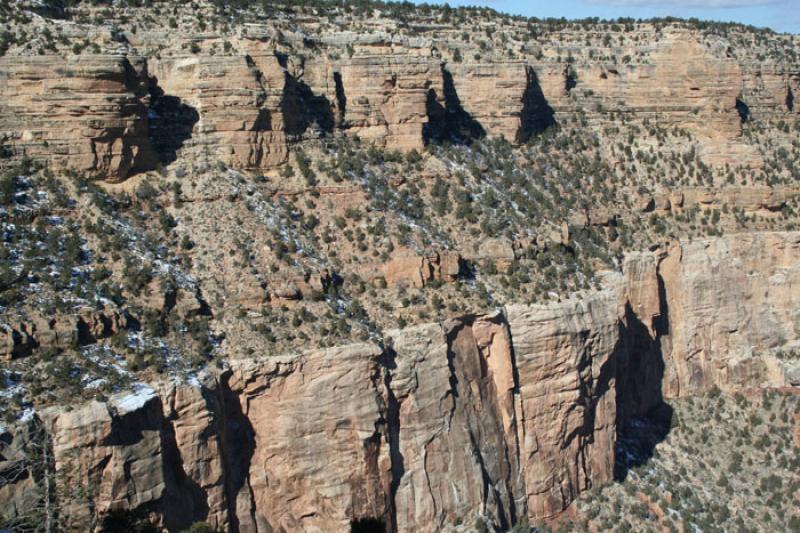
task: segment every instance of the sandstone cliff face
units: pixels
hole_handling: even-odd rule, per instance
[[[525,98],[529,85],[528,66],[522,62],[503,63],[453,64],[446,67],[445,80],[452,79],[445,88],[446,96],[462,107],[464,111],[478,124],[483,133],[504,138],[510,142],[516,142],[523,139],[524,120],[528,118],[524,114]]]
[[[126,323],[126,318],[110,305],[100,311],[87,307],[81,308],[73,315],[38,317],[32,320],[15,321],[0,328],[0,357],[10,359],[28,354],[34,348],[52,349],[69,347],[87,343],[110,336],[124,328]]]
[[[772,234],[732,236],[708,242],[681,243],[680,249],[671,249],[659,268],[664,283],[670,319],[670,339],[671,349],[665,376],[665,394],[669,396],[689,395],[704,390],[713,385],[730,390],[746,386],[783,385],[784,376],[779,364],[772,355],[775,350],[796,342],[798,319],[798,264],[800,245],[796,234]]]
[[[797,289],[799,242],[797,233],[765,233],[736,235],[701,241],[675,243],[660,253],[629,256],[625,266],[628,287],[629,325],[636,349],[631,351],[628,362],[638,368],[642,360],[649,358],[662,367],[655,370],[653,364],[644,365],[651,369],[645,380],[639,372],[639,384],[630,384],[641,391],[640,407],[649,408],[657,399],[643,391],[661,390],[665,398],[687,396],[704,392],[715,386],[730,391],[748,387],[781,386],[789,384],[789,368],[776,357],[777,351],[796,347],[798,331],[798,294]]]
[[[650,47],[647,64],[639,64],[634,67],[624,65],[612,70],[602,67],[592,67],[586,72],[576,69],[577,87],[586,87],[592,90],[605,101],[624,103],[621,107],[640,116],[657,117],[668,125],[679,125],[706,137],[724,136],[729,141],[739,136],[741,132],[740,119],[736,110],[736,100],[741,90],[741,70],[735,59],[719,57],[698,41],[697,36],[687,31],[667,31],[663,39]]]
[[[174,57],[162,60],[152,60],[151,72],[161,94],[154,101],[154,141],[158,148],[163,162],[171,162],[184,140],[214,152],[218,158],[236,168],[256,169],[274,166],[285,161],[287,156],[286,133],[281,105],[286,84],[285,75],[274,54],[266,55],[250,56],[196,56]]]
[[[609,112],[631,112],[639,119],[667,128],[680,127],[698,136],[700,157],[709,165],[741,165],[757,167],[762,163],[755,149],[741,140],[744,107],[743,92],[747,76],[742,72],[750,63],[732,57],[718,46],[704,42],[698,33],[671,27],[664,32],[640,37],[635,45],[628,44],[590,52],[602,58],[582,57],[569,66],[550,63],[535,65],[545,98],[555,110],[557,118],[561,119],[581,109],[595,120],[606,121]],[[785,106],[771,106],[761,117],[788,111]],[[623,57],[622,63],[605,61],[607,54]]]
[[[94,530],[99,527],[98,516],[117,510],[136,509],[157,514],[168,529],[177,529],[187,522],[207,515],[215,522],[225,523],[224,506],[220,509],[223,498],[219,446],[211,420],[215,411],[213,403],[208,404],[199,387],[177,387],[172,383],[157,391],[145,386],[132,394],[118,395],[103,403],[96,401],[77,409],[68,411],[55,409],[42,413],[43,424],[52,438],[51,444],[57,487],[71,496],[63,509],[64,526],[69,530],[78,531]]]
[[[742,120],[761,120],[796,112],[793,96],[800,92],[799,73],[775,63],[760,64],[728,53],[722,43],[705,39],[699,32],[677,27],[643,34],[639,40],[608,49],[568,50],[578,54],[570,63],[554,60],[565,51],[557,40],[545,45],[537,57],[497,58],[460,62],[444,60],[432,41],[395,43],[389,35],[344,34],[319,41],[319,53],[308,54],[263,37],[254,27],[251,35],[236,39],[232,53],[178,52],[139,55],[132,48],[124,55],[5,57],[0,60],[0,133],[15,154],[41,158],[57,168],[72,167],[118,181],[139,170],[155,168],[154,151],[165,165],[173,161],[178,150],[192,149],[239,169],[264,170],[285,163],[290,148],[311,140],[343,134],[357,137],[390,149],[419,149],[436,136],[501,136],[511,142],[525,142],[530,134],[581,112],[596,126],[610,123],[609,113],[630,113],[665,128],[679,127],[698,137],[699,156],[708,164],[759,167],[762,157],[742,137]],[[144,51],[164,35],[159,33],[132,40]]]
[[[54,56],[0,58],[0,135],[22,155],[48,161],[56,168],[71,168],[84,172],[95,172],[112,181],[121,181],[135,168],[146,168],[152,164],[152,155],[149,149],[146,100],[145,66],[140,57],[98,55],[65,58]]]
[[[39,415],[49,436],[57,487],[75,489],[77,496],[61,509],[66,528],[77,531],[95,530],[102,515],[115,509],[144,511],[173,532],[199,519],[231,531],[347,531],[354,520],[377,520],[396,531],[441,531],[482,517],[499,527],[509,527],[524,516],[547,517],[559,513],[582,491],[612,478],[617,423],[660,404],[663,399],[700,393],[716,385],[727,391],[789,385],[788,372],[774,352],[797,347],[799,235],[795,233],[771,233],[678,243],[659,251],[628,255],[622,275],[608,275],[605,289],[558,303],[509,306],[505,314],[474,316],[390,332],[386,348],[369,343],[233,362],[230,369],[205,374],[195,383],[166,382],[71,409],[52,408]],[[20,476],[0,493],[21,514],[37,490],[30,477]],[[23,427],[6,433],[2,469],[11,471],[31,433]]]
[[[744,67],[744,79],[743,96],[748,105],[749,111],[755,116],[769,116],[779,112],[797,113],[800,109],[795,104],[794,100],[800,92],[800,78],[797,72],[784,68],[780,65],[755,62]]]
[[[66,528],[77,531],[96,530],[100,516],[113,510],[135,510],[148,514],[172,531],[201,519],[231,531],[348,531],[352,521],[376,518],[395,531],[442,531],[481,517],[506,529],[528,514],[545,517],[561,510],[579,490],[609,479],[613,460],[614,396],[608,376],[617,342],[613,292],[607,291],[587,304],[576,301],[552,308],[515,308],[513,324],[521,330],[520,353],[515,355],[508,323],[502,314],[472,317],[393,332],[391,349],[365,344],[236,363],[231,369],[193,384],[168,383],[69,410],[52,409],[41,415],[50,436],[58,486],[79,488],[79,495],[61,510]]]
[[[517,409],[520,431],[521,464],[525,479],[527,506],[531,516],[550,516],[563,510],[580,491],[610,480],[613,474],[613,453],[616,431],[616,405],[615,388],[616,360],[622,348],[619,334],[618,295],[616,290],[607,290],[580,300],[571,300],[555,306],[510,306],[508,311],[519,383],[519,400]]]
[[[236,461],[244,468],[235,475],[244,477],[228,487],[230,500],[235,502],[235,523],[240,531],[346,531],[354,519],[386,516],[385,492],[390,466],[386,445],[383,441],[385,425],[381,378],[377,360],[382,351],[373,345],[354,345],[304,354],[298,357],[270,359],[262,363],[246,362],[234,368],[229,383],[237,416],[226,418],[239,426],[228,438],[229,461]]]
[[[397,531],[438,531],[461,520],[471,523],[476,515],[484,515],[506,529],[524,514],[523,488],[519,469],[514,400],[515,387],[509,334],[502,315],[422,326],[396,333],[392,363],[397,366],[390,374],[390,404],[398,426],[394,466],[400,475],[393,489]]]
[[[424,148],[423,129],[428,120],[426,105],[430,91],[442,95],[442,83],[439,61],[433,58],[419,57],[401,57],[377,55],[355,57],[339,66],[337,76],[341,89],[339,101],[343,119],[343,126],[347,132],[389,148],[403,150],[420,149]]]

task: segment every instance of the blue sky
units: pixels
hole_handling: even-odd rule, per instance
[[[450,6],[467,5],[479,5],[488,6],[500,11],[542,18],[551,17],[581,18],[586,17],[614,18],[624,16],[638,18],[646,18],[658,16],[695,17],[708,20],[735,21],[762,27],[769,27],[776,31],[800,34],[800,0],[449,0]],[[444,3],[434,0],[426,0],[430,3]]]

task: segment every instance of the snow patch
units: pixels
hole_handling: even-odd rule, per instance
[[[142,408],[151,400],[157,396],[155,390],[147,385],[141,384],[135,384],[132,393],[123,394],[119,394],[112,397],[110,402],[120,416],[137,410]]]

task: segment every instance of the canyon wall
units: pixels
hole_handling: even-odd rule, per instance
[[[514,321],[522,329],[523,349],[517,364],[508,323],[503,313],[470,317],[390,332],[391,341],[384,348],[368,343],[255,360],[234,361],[229,370],[208,372],[190,383],[164,383],[70,409],[49,408],[38,416],[50,440],[55,480],[62,491],[75,490],[60,510],[66,528],[75,531],[97,530],[103,514],[132,510],[150,516],[174,532],[200,519],[229,531],[348,531],[354,521],[371,520],[395,531],[446,531],[482,518],[506,530],[530,512],[540,517],[560,511],[581,489],[609,480],[613,463],[614,393],[608,378],[612,350],[618,343],[615,315],[616,292],[607,289],[587,303],[575,300],[556,307],[517,308]],[[26,477],[4,502],[24,512],[30,500]],[[21,447],[27,436],[24,426],[5,437]],[[534,378],[542,383],[519,383]]]
[[[25,155],[46,161],[55,168],[95,173],[115,182],[135,172],[171,163],[181,149],[192,155],[204,154],[238,169],[261,170],[284,164],[292,147],[314,140],[342,135],[357,137],[390,149],[417,150],[436,137],[501,136],[511,142],[525,142],[533,133],[580,113],[599,126],[610,123],[609,113],[629,113],[664,127],[682,127],[697,136],[700,155],[707,164],[760,166],[760,155],[742,139],[742,121],[751,116],[758,120],[795,112],[793,98],[800,74],[728,56],[718,45],[706,42],[698,32],[672,27],[663,33],[629,48],[622,65],[594,55],[578,55],[566,64],[552,57],[563,52],[556,42],[541,55],[511,59],[493,58],[446,61],[430,41],[396,43],[387,35],[365,40],[355,35],[319,42],[320,53],[286,50],[256,36],[239,38],[232,52],[217,54],[176,51],[154,54],[0,57],[0,137],[17,158]],[[149,46],[146,36],[135,40],[144,49]]]
[[[794,349],[797,345],[800,268],[800,236],[796,233],[761,233],[734,235],[723,238],[675,243],[655,257],[631,255],[628,259],[627,274],[631,285],[639,288],[630,298],[632,307],[657,343],[663,359],[663,395],[668,398],[702,393],[714,386],[730,391],[747,387],[777,386],[786,383],[793,368],[778,357],[781,351]]]
[[[612,479],[617,424],[670,398],[701,393],[715,386],[728,391],[757,387],[799,385],[778,351],[797,346],[800,233],[765,233],[677,243],[656,251],[628,255],[623,274],[607,274],[604,288],[556,303],[510,306],[504,311],[388,332],[384,345],[364,343],[290,355],[231,361],[228,369],[205,371],[189,382],[166,382],[73,408],[51,408],[4,433],[3,471],[17,465],[39,419],[48,437],[57,487],[70,494],[60,513],[69,530],[96,530],[100,516],[115,510],[139,510],[175,531],[201,519],[230,531],[347,531],[353,521],[370,520],[396,531],[441,531],[482,518],[506,529],[524,516],[547,517],[559,513],[582,491]],[[40,468],[0,491],[6,506],[24,512],[42,475]]]
[[[614,282],[615,287],[585,297],[547,306],[512,305],[508,309],[508,319],[513,338],[516,369],[519,382],[518,402],[519,438],[522,455],[521,465],[525,481],[527,504],[530,515],[536,517],[551,516],[561,511],[583,490],[612,479],[616,422],[616,395],[615,386],[616,364],[620,348],[618,301],[622,286]]]
[[[134,170],[152,167],[153,157],[148,138],[146,63],[139,57],[94,55],[64,58],[55,56],[17,57],[0,57],[0,138],[22,155],[47,161],[56,168],[69,168],[96,173],[110,181],[121,181]]]

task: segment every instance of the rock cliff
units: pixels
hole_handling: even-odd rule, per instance
[[[413,7],[408,3],[198,2],[189,4],[121,3],[112,11],[93,2],[0,4],[0,84],[0,411],[0,530],[44,523],[70,531],[134,530],[136,521],[179,532],[200,520],[225,531],[503,531],[526,520],[557,519],[580,494],[614,478],[637,417],[667,412],[671,400],[703,394],[800,385],[798,323],[800,127],[794,96],[800,93],[795,37],[733,25],[684,21],[543,21],[501,16],[487,10]]]
[[[576,34],[555,35],[513,59],[501,56],[443,57],[441,48],[453,50],[463,47],[456,37],[419,39],[381,33],[372,36],[350,32],[312,40],[299,28],[285,44],[274,41],[275,28],[268,25],[227,42],[212,35],[163,44],[163,31],[130,34],[113,54],[80,55],[8,56],[0,58],[0,134],[14,154],[46,159],[53,167],[95,172],[111,181],[120,181],[132,173],[172,162],[179,150],[211,156],[238,169],[263,170],[285,163],[289,150],[315,140],[345,135],[402,151],[422,148],[432,139],[498,136],[515,143],[525,142],[531,134],[579,115],[589,121],[586,126],[605,131],[616,115],[629,115],[646,127],[679,128],[698,138],[697,153],[707,165],[761,167],[764,158],[742,135],[742,124],[748,120],[764,121],[793,114],[798,71],[775,60],[760,65],[743,50],[734,54],[732,43],[681,26],[661,28],[643,25],[633,41],[618,29],[590,46],[575,46]]]
[[[781,386],[789,383],[793,367],[779,358],[781,352],[794,349],[797,341],[797,260],[800,253],[800,244],[796,233],[764,233],[756,235],[740,235],[711,240],[675,243],[656,256],[629,256],[626,271],[631,289],[629,300],[632,313],[647,330],[648,341],[663,361],[663,395],[668,398],[702,393],[714,386],[731,391],[748,387]],[[651,388],[656,384],[646,383],[641,388]]]
[[[134,170],[152,168],[153,159],[148,137],[146,66],[139,58],[116,55],[99,55],[88,57],[1,57],[0,63],[0,135],[22,155],[49,160],[54,167],[97,173],[111,181],[124,180]]]
[[[78,487],[80,496],[61,509],[68,530],[92,530],[102,515],[115,510],[140,510],[174,531],[200,519],[233,531],[346,531],[353,522],[369,520],[396,531],[442,531],[466,520],[482,519],[506,529],[524,516],[545,517],[559,513],[582,491],[612,479],[617,424],[627,416],[646,411],[665,399],[699,393],[715,385],[728,390],[791,385],[776,351],[796,346],[798,233],[770,233],[673,244],[659,251],[628,255],[623,274],[606,276],[605,289],[558,303],[509,306],[504,312],[391,331],[384,346],[369,343],[230,362],[230,369],[206,372],[193,383],[167,382],[70,409],[52,408],[39,415],[49,437],[58,487]],[[31,432],[23,424],[7,436],[6,465]],[[20,489],[6,499],[24,510],[28,478],[19,477]]]

